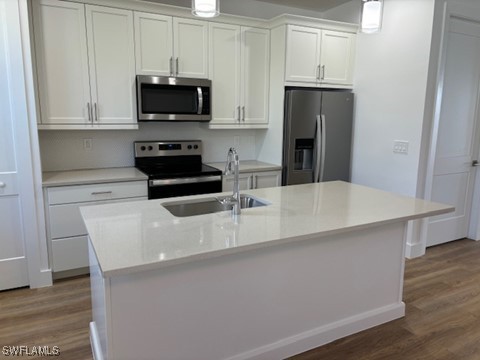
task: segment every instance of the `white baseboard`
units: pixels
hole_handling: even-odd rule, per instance
[[[421,243],[413,244],[407,243],[406,246],[405,253],[405,257],[409,259],[420,257],[424,255],[425,255],[425,247],[420,244]]]
[[[401,301],[400,303],[391,305],[370,311],[333,323],[304,332],[271,344],[266,345],[234,356],[226,360],[247,360],[277,359],[286,358],[329,343],[333,341],[390,321],[405,316],[405,304]]]
[[[104,360],[99,336],[97,330],[95,322],[91,321],[93,322],[90,322],[90,340],[92,351],[93,359],[96,360]]]

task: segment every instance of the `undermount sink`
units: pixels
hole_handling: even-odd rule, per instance
[[[172,215],[179,217],[185,217],[232,210],[233,206],[233,200],[232,196],[224,196],[220,197],[212,197],[199,199],[178,201],[163,203],[162,206],[166,208]],[[240,204],[242,209],[258,207],[268,205],[268,203],[264,201],[249,195],[241,194],[240,197]]]

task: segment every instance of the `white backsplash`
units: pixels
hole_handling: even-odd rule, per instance
[[[45,130],[39,131],[39,136],[42,165],[42,171],[51,171],[134,166],[133,141],[150,140],[203,140],[203,162],[210,162],[224,161],[229,147],[234,146],[234,137],[239,136],[240,140],[237,148],[241,160],[251,160],[255,159],[256,130],[209,130],[206,125],[198,123],[141,123],[138,130],[114,130],[76,131]],[[92,139],[92,150],[84,150],[84,139]]]

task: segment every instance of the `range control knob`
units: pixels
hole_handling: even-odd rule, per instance
[[[146,147],[145,146],[141,146],[140,150],[141,148],[141,151],[145,151],[146,149]]]
[[[152,146],[148,146],[148,150],[151,151],[153,150],[153,147]]]
[[[194,149],[198,149],[198,145],[194,145]]]
[[[187,148],[189,150],[193,149],[192,148],[192,145],[188,145]]]

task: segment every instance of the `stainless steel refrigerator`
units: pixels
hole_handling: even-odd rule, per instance
[[[339,180],[350,181],[350,171],[352,132],[353,106],[354,95],[350,92],[340,91],[325,91],[314,89],[287,89],[285,99],[284,147],[282,173],[282,185],[301,184],[315,182]]]

